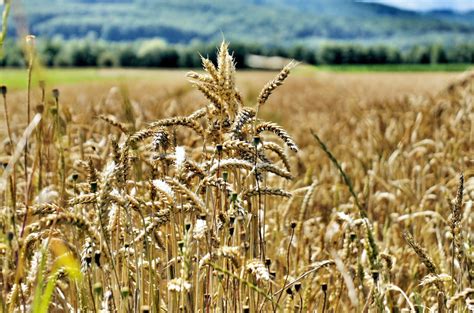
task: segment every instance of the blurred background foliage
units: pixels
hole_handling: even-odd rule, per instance
[[[312,64],[433,64],[474,62],[474,11],[462,12],[443,10],[419,12],[404,10],[385,5],[347,0],[246,0],[234,1],[212,0],[175,0],[171,1],[121,0],[24,0],[15,2],[8,29],[9,37],[13,39],[6,44],[4,57],[0,62],[3,66],[22,66],[24,62],[20,47],[13,41],[22,31],[37,35],[40,58],[49,66],[156,67],[200,67],[200,59],[197,50],[203,55],[212,55],[217,43],[224,37],[232,43],[238,66],[246,67],[245,58],[250,54],[292,58]]]

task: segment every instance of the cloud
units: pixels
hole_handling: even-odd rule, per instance
[[[417,1],[409,0],[376,0],[374,1],[366,1],[369,2],[373,2],[382,3],[408,9],[419,10],[444,9],[450,9],[462,11],[470,10],[474,10],[474,0],[415,0]]]

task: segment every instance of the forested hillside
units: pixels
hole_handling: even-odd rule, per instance
[[[183,0],[163,1],[129,0],[24,0],[16,3],[12,17],[12,24],[21,25],[27,23],[30,32],[37,35],[50,37],[59,35],[66,39],[81,38],[91,34],[96,37],[110,41],[126,41],[159,37],[170,43],[188,43],[194,40],[207,42],[219,40],[224,34],[227,39],[271,45],[284,43],[288,45],[296,43],[315,44],[321,41],[357,41],[361,43],[389,43],[401,46],[408,46],[415,42],[439,42],[445,44],[459,43],[472,40],[470,35],[474,30],[474,12],[461,13],[442,11],[420,13],[398,9],[384,5],[364,3],[347,0],[320,0],[314,1],[292,0],[242,0],[238,1],[208,0],[187,1]]]

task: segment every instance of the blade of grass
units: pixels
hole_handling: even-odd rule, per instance
[[[368,244],[369,249],[368,250],[372,270],[380,268],[378,254],[379,249],[377,245],[368,219],[367,210],[361,205],[355,192],[353,186],[352,182],[350,178],[345,172],[336,158],[329,149],[314,131],[311,129],[311,133],[328,157],[338,170],[349,190],[349,191],[354,199],[355,203],[359,210],[359,213],[365,224]]]
[[[359,210],[359,212],[362,218],[367,218],[367,213],[365,209],[360,203],[356,194],[354,190],[352,182],[350,178],[344,171],[338,161],[329,149],[314,131],[311,128],[311,132],[313,136],[317,141],[322,149],[327,155],[328,157],[331,161],[336,167],[341,175],[350,192],[354,199],[355,203]]]

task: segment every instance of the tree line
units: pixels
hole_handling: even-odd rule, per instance
[[[216,45],[196,42],[186,45],[170,45],[161,40],[154,40],[126,43],[119,43],[87,38],[78,40],[49,39],[38,41],[36,46],[37,56],[43,64],[49,67],[135,67],[196,68],[201,66],[201,55],[213,58]],[[415,45],[407,49],[401,49],[385,45],[366,46],[354,44],[324,44],[316,48],[312,48],[301,45],[295,45],[290,47],[276,46],[270,47],[256,44],[232,43],[231,47],[238,67],[242,68],[246,67],[245,58],[251,54],[289,58],[315,65],[327,64],[331,65],[354,64],[432,64],[455,63],[474,63],[474,44],[463,44],[452,46],[444,46],[439,44],[423,45]],[[13,67],[21,67],[25,65],[24,51],[19,43],[7,39],[4,46],[3,54],[0,58],[0,66]]]

